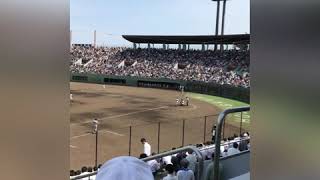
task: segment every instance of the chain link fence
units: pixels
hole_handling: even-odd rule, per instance
[[[77,159],[76,164],[87,165],[94,165],[97,157],[97,164],[101,164],[110,159],[117,156],[132,156],[139,157],[142,152],[143,154],[143,146],[140,141],[141,138],[146,138],[148,142],[152,147],[151,151],[157,153],[168,151],[175,147],[176,148],[188,145],[193,145],[212,141],[212,130],[218,118],[218,115],[205,115],[207,116],[195,117],[188,119],[179,119],[171,121],[167,121],[152,123],[136,124],[132,123],[128,126],[119,128],[115,127],[99,127],[97,141],[94,133],[87,136],[77,139],[83,148],[75,151],[71,155],[72,160]],[[223,126],[223,130],[222,137],[225,138],[242,133],[250,131],[250,116],[249,112],[244,112],[240,113],[235,113],[227,116],[226,122]],[[81,141],[85,141],[87,143],[81,143]]]

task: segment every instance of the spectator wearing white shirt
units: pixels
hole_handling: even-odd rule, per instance
[[[141,142],[143,145],[143,153],[144,153],[148,156],[152,155],[151,154],[151,146],[150,145],[145,138],[141,138]]]
[[[188,169],[188,167],[189,163],[187,159],[182,159],[180,164],[181,164],[182,169],[177,172],[177,174],[178,180],[193,180],[195,179],[194,174],[194,172],[192,170]]]
[[[96,175],[94,175],[89,177],[88,176],[88,180],[95,180]],[[93,168],[92,167],[88,167],[88,173],[92,173],[93,172]]]
[[[240,153],[239,148],[238,150],[238,146],[239,146],[237,142],[234,142],[233,145],[233,147],[228,149],[227,154],[229,156]]]
[[[84,166],[84,167],[81,168],[81,175],[85,175],[90,173],[88,173],[88,168]],[[84,180],[88,180],[90,178],[81,178]]]
[[[188,161],[188,169],[193,170],[191,171],[195,172],[196,168],[197,159],[195,155],[194,155],[192,150],[188,150],[188,154],[186,158]]]
[[[170,155],[168,156],[166,156],[162,158],[162,160],[166,165],[171,164],[172,164],[171,160],[172,156]]]
[[[74,170],[70,170],[70,178],[74,176],[75,176],[75,171]]]
[[[167,172],[168,173],[166,177],[163,178],[163,180],[178,180],[177,176],[175,176],[174,172],[174,168],[172,164],[167,164],[165,168]]]
[[[153,174],[155,176],[157,172],[160,168],[160,163],[155,159],[153,160],[147,161],[147,163],[150,167]],[[152,155],[155,155],[155,153],[152,153]]]

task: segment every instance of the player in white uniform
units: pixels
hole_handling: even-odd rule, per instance
[[[181,104],[179,103],[179,99],[177,97],[176,101],[176,105],[177,105]]]
[[[94,129],[93,134],[97,133],[98,129],[98,125],[99,123],[97,119],[95,118],[93,121],[93,127]]]
[[[145,138],[141,138],[141,142],[143,145],[143,153],[147,155],[148,156],[152,155],[151,154],[151,146],[150,145]]]
[[[186,104],[188,107],[189,103],[189,97],[186,97]]]

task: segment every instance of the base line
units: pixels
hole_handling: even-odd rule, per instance
[[[124,136],[126,135],[122,134],[108,130],[100,130],[99,133],[103,134],[104,133],[108,133],[118,136]],[[84,134],[83,134],[71,137],[70,140],[76,139],[82,137],[90,135],[94,135],[91,133],[86,133]]]
[[[104,120],[115,118],[122,117],[134,114],[136,114],[144,112],[156,110],[166,108],[168,108],[168,106],[163,106],[155,108],[154,108],[142,110],[129,113],[123,114],[118,115],[110,116],[103,118],[99,119],[100,122]],[[92,123],[92,120],[88,121],[90,120],[84,122],[72,124],[69,126],[79,125],[83,124]]]

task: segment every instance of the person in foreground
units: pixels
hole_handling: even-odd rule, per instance
[[[194,173],[192,170],[188,169],[188,167],[189,163],[187,159],[182,159],[180,163],[181,164],[181,168],[183,168],[177,172],[177,174],[178,180],[195,180]]]
[[[166,177],[163,178],[163,180],[178,180],[177,176],[175,176],[174,170],[174,166],[171,164],[167,164],[165,168],[167,172],[168,173]]]
[[[204,180],[213,180],[214,176],[213,177],[214,167],[214,152],[212,155],[212,163],[211,161],[207,167],[206,172],[206,177],[205,175],[206,179]],[[219,161],[219,179],[221,178],[223,169],[222,165]]]
[[[97,175],[96,180],[154,180],[153,174],[152,174],[150,166],[146,163],[145,162],[134,157],[125,156],[121,156],[112,159],[103,164]]]

